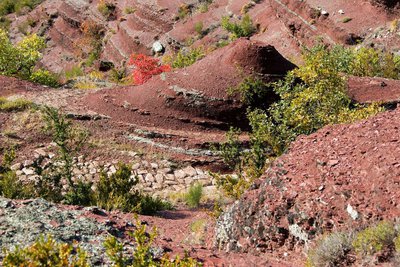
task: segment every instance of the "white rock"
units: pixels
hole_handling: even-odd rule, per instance
[[[341,9],[337,12],[340,14],[345,14],[345,12]]]
[[[25,160],[23,164],[24,167],[27,167],[33,165],[33,161],[31,160]]]
[[[196,176],[197,174],[197,173],[196,169],[191,166],[189,166],[187,167],[182,170],[189,176]]]
[[[159,53],[163,51],[164,49],[164,47],[161,42],[157,41],[155,42],[154,42],[152,46],[152,50],[156,53]]]
[[[161,174],[157,174],[155,177],[155,178],[158,184],[159,182],[161,185],[164,180],[164,176]]]
[[[155,180],[154,176],[150,173],[148,173],[145,177],[145,181],[148,182],[155,182]]]
[[[138,170],[140,168],[141,164],[140,163],[136,163],[132,165],[132,169],[134,170]]]
[[[116,169],[114,165],[113,164],[110,168],[110,173],[114,174],[114,172],[115,174],[117,170]]]
[[[10,167],[12,169],[10,170],[16,171],[21,169],[22,165],[21,163],[17,163],[15,164]]]
[[[167,174],[166,176],[166,180],[173,181],[175,181],[175,176],[172,174]]]
[[[25,175],[31,175],[35,174],[35,173],[34,169],[30,168],[23,168],[22,171]]]
[[[176,179],[181,180],[185,178],[186,177],[186,173],[182,170],[177,170],[173,172],[175,173],[174,174]]]
[[[322,10],[321,13],[321,15],[328,16],[329,14],[329,12],[325,10]]]
[[[350,216],[353,220],[357,220],[359,216],[358,212],[349,204],[348,203],[346,211],[348,212]]]
[[[150,164],[153,169],[158,169],[158,164],[156,163],[152,163]]]

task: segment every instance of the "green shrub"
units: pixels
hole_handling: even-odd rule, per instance
[[[353,20],[351,19],[353,18],[347,17],[346,17],[342,19],[342,23],[347,23]]]
[[[355,237],[354,241],[352,243],[353,248],[358,254],[365,255],[371,255],[377,252],[381,251],[386,247],[392,245],[396,236],[396,231],[394,227],[393,223],[386,221],[382,221],[376,225],[369,227],[364,230],[359,232]]]
[[[25,79],[29,79],[35,65],[41,56],[40,50],[44,48],[45,44],[44,40],[40,38],[36,35],[32,35],[25,38],[14,46],[9,39],[7,34],[4,30],[0,30],[0,74],[11,76],[16,75],[20,77]]]
[[[55,87],[59,87],[60,84],[59,84],[57,75],[47,70],[40,69],[33,72],[30,77],[29,80],[35,83],[36,83],[48,86],[55,88]]]
[[[66,80],[71,80],[77,77],[84,76],[84,73],[81,67],[75,65],[70,68],[66,70],[65,71],[64,75]]]
[[[130,168],[128,165],[120,163],[116,173],[112,174],[109,177],[106,172],[101,172],[99,181],[97,185],[96,200],[98,206],[103,208],[107,210],[113,210],[117,209],[130,212],[133,211],[137,211],[140,207],[139,208],[140,199],[140,195],[138,191],[133,187],[138,183],[138,179],[131,179],[131,175],[132,173]]]
[[[305,63],[304,65],[288,73],[285,79],[274,84],[274,91],[279,95],[280,100],[272,105],[268,110],[267,117],[264,123],[267,128],[267,139],[275,154],[280,155],[294,138],[301,134],[309,134],[328,124],[345,123],[351,122],[371,116],[383,110],[376,104],[365,106],[353,103],[346,93],[346,78],[338,71],[343,70],[350,70],[347,61],[353,62],[346,55],[338,60],[335,53],[323,46],[317,46],[312,49],[304,51],[303,56]]]
[[[8,18],[4,16],[0,16],[0,29],[5,30],[3,31],[8,31],[10,27],[11,23],[11,20]]]
[[[168,63],[174,68],[183,68],[189,66],[193,64],[197,61],[201,59],[205,56],[205,52],[203,48],[201,47],[197,47],[199,48],[194,48],[186,50],[181,50],[170,58],[165,59],[166,63]]]
[[[117,83],[125,83],[127,79],[126,70],[125,68],[112,68],[110,71],[109,77],[110,81]]]
[[[185,4],[181,4],[178,9],[178,13],[177,18],[182,20],[191,14],[192,10],[191,12],[191,7],[189,5]]]
[[[139,203],[140,211],[139,209],[140,214],[147,215],[153,215],[157,213],[159,211],[165,210],[169,210],[173,209],[173,207],[171,203],[162,199],[158,197],[153,197],[149,195],[141,195],[140,200],[140,205]]]
[[[0,16],[6,15],[9,14],[16,12],[20,12],[22,8],[27,8],[30,10],[34,9],[35,7],[44,1],[45,0],[2,0],[0,3]]]
[[[252,108],[259,108],[266,109],[274,99],[267,99],[272,95],[274,95],[273,91],[270,85],[265,83],[260,79],[251,76],[245,77],[243,81],[238,85],[236,87],[232,87],[228,89],[228,95],[232,95],[239,94],[242,103]]]
[[[248,14],[245,14],[239,23],[231,22],[230,21],[229,17],[222,17],[221,24],[222,28],[231,33],[231,39],[234,39],[242,37],[249,37],[253,35],[257,30],[255,26],[254,27],[253,22]]]
[[[307,262],[306,267],[318,267],[322,266],[327,267],[332,267],[337,266],[345,261],[347,255],[351,250],[352,236],[346,233],[333,233],[323,238],[316,244],[315,248],[311,249],[308,253]]]
[[[23,184],[18,178],[15,172],[10,170],[3,173],[0,173],[0,195],[3,197],[11,199],[25,199],[34,196],[34,185],[32,184]]]
[[[134,7],[127,7],[124,9],[124,13],[127,14],[131,14],[135,12],[136,12],[136,8]]]
[[[33,103],[29,101],[24,99],[8,100],[5,98],[0,97],[0,111],[5,112],[22,111],[30,108],[33,107]]]
[[[106,18],[108,19],[112,14],[114,11],[116,7],[113,3],[105,1],[106,0],[101,0],[98,5],[97,8],[100,13]]]
[[[203,195],[203,188],[202,184],[198,183],[195,183],[197,184],[193,184],[189,189],[188,192],[185,196],[185,199],[188,206],[192,208],[197,208],[200,204],[201,199]]]
[[[8,76],[16,76],[23,79],[50,86],[55,87],[59,85],[56,76],[48,71],[41,69],[34,71],[35,65],[42,55],[40,51],[45,48],[45,41],[35,34],[28,36],[23,39],[15,45],[12,44],[5,30],[0,29],[0,74]]]
[[[5,267],[34,267],[38,266],[45,267],[63,267],[67,266],[82,267],[90,267],[86,253],[78,246],[65,243],[58,243],[51,237],[43,238],[45,237],[40,237],[36,242],[29,246],[22,248],[17,247],[12,251],[5,251],[5,256],[2,264]]]
[[[156,198],[146,195],[141,194],[135,187],[138,182],[137,178],[132,179],[132,171],[128,165],[120,163],[116,173],[112,174],[109,176],[103,172],[100,175],[100,179],[97,185],[97,189],[95,193],[95,198],[98,206],[108,210],[116,210],[116,209],[128,212],[137,212],[143,214],[151,215],[160,210],[172,209],[171,203],[161,200],[160,198]]]
[[[391,53],[376,49],[372,48],[364,48],[364,47],[354,52],[354,57],[353,61],[351,65],[351,74],[358,76],[368,76],[373,77],[375,76],[396,79],[399,79],[400,67],[400,57],[396,56]]]
[[[85,182],[81,180],[78,180],[78,181],[74,183],[74,187],[73,190],[69,190],[64,196],[64,202],[65,204],[76,205],[89,206],[95,203],[94,198],[94,193],[92,189],[93,182]]]
[[[51,168],[45,172],[37,165],[37,174],[41,177],[38,182],[38,194],[46,199],[57,202],[63,200],[61,193],[62,186],[60,181],[63,179],[67,180],[68,188],[67,197],[66,201],[70,204],[79,205],[85,205],[89,204],[88,198],[92,196],[87,195],[90,191],[91,184],[80,181],[74,182],[72,178],[73,161],[73,157],[81,148],[87,139],[89,133],[71,125],[71,121],[68,121],[65,116],[55,109],[50,107],[45,107],[42,109],[43,117],[46,123],[46,130],[51,133],[53,141],[57,146],[59,151],[58,156],[58,160],[62,162],[61,166],[51,166]]]
[[[203,36],[203,23],[204,22],[200,21],[196,23],[195,22],[194,28],[196,32],[199,36]]]
[[[244,177],[242,172],[238,172],[238,176],[228,175],[223,175],[216,173],[210,173],[212,176],[216,181],[217,186],[222,189],[225,195],[234,199],[239,199],[244,192],[246,192],[249,187],[250,187],[253,180],[252,179],[248,179]]]
[[[231,127],[229,131],[226,134],[226,141],[220,144],[218,148],[214,146],[213,150],[217,151],[220,155],[222,158],[224,162],[230,169],[240,171],[241,169],[242,153],[241,143],[239,139],[239,137],[241,133],[240,129],[235,128]]]

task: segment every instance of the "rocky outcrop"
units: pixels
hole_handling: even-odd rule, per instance
[[[111,224],[102,223],[97,221],[94,217],[102,217],[102,211],[96,208],[86,208],[82,210],[59,206],[48,202],[42,199],[19,201],[14,201],[0,197],[0,246],[4,249],[12,249],[16,246],[24,247],[34,242],[42,235],[52,235],[57,241],[71,243],[76,240],[84,250],[88,252],[91,261],[94,266],[100,266],[107,261],[103,244],[106,238],[112,233],[115,235],[123,234],[123,228],[119,229]],[[0,251],[0,263],[2,258],[4,252]]]
[[[400,215],[400,186],[399,182],[400,172],[400,139],[398,138],[400,129],[400,107],[393,111],[383,113],[364,121],[348,125],[339,125],[326,127],[311,135],[299,137],[291,146],[288,153],[278,158],[275,162],[258,181],[254,183],[249,191],[220,217],[216,230],[216,239],[219,247],[228,251],[269,251],[279,255],[299,253],[304,245],[323,233],[351,229],[382,219],[394,219]]]

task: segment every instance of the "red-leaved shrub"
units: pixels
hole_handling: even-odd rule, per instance
[[[150,79],[153,75],[157,75],[171,70],[171,67],[168,65],[160,65],[159,60],[142,54],[132,54],[128,63],[128,65],[132,65],[136,67],[135,68],[132,73],[132,76],[134,84],[139,85],[144,83]]]

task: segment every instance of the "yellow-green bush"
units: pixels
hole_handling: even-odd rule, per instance
[[[59,85],[56,75],[49,72],[49,71],[42,69],[35,70],[35,65],[42,55],[40,51],[45,48],[45,40],[34,34],[26,37],[16,44],[12,44],[6,31],[0,29],[0,74],[8,76],[16,76],[23,79],[54,87]]]
[[[243,16],[243,18],[238,22],[231,22],[229,17],[225,16],[226,17],[222,17],[221,24],[222,28],[229,32],[231,35],[231,39],[234,39],[242,37],[249,37],[256,33],[257,29],[253,24],[252,20],[248,14],[247,14]]]
[[[353,61],[351,65],[351,74],[358,76],[375,76],[396,79],[400,79],[400,57],[388,52],[383,51],[378,49],[371,48],[367,48],[363,47],[358,50],[354,51],[354,57]]]
[[[104,244],[108,256],[113,264],[112,267],[195,267],[202,266],[202,264],[186,255],[182,259],[178,256],[172,259],[167,254],[160,260],[154,259],[152,252],[152,246],[157,234],[157,229],[154,227],[150,233],[145,232],[147,227],[138,220],[136,222],[136,230],[132,234],[135,240],[135,244],[136,246],[131,257],[124,256],[124,246],[114,237],[108,238]]]
[[[41,69],[39,69],[35,71],[30,75],[29,80],[35,83],[36,83],[49,86],[52,87],[57,87],[61,84],[59,84],[57,75],[47,70]]]
[[[369,227],[364,230],[359,232],[355,237],[354,241],[352,243],[353,248],[358,254],[363,255],[371,255],[377,252],[382,251],[382,249],[389,246],[393,243],[396,236],[396,231],[394,227],[393,223],[386,221],[382,221],[376,225]]]
[[[29,246],[22,248],[17,247],[12,251],[5,251],[5,256],[2,263],[4,267],[63,267],[67,266],[82,267],[89,267],[89,265],[86,253],[79,246],[56,242],[52,237],[40,237],[36,242]]]
[[[187,49],[185,50],[181,50],[177,53],[171,56],[167,56],[163,58],[164,63],[169,64],[174,68],[183,68],[189,66],[193,64],[204,57],[206,53],[202,47],[198,47],[198,48]]]
[[[120,210],[130,212],[134,211],[142,214],[151,215],[160,210],[164,210],[173,208],[171,204],[159,198],[141,194],[135,187],[138,182],[138,178],[131,179],[132,172],[129,166],[125,164],[120,164],[118,170],[113,174],[109,176],[103,172],[100,175],[100,179],[97,185],[97,191],[95,192],[96,204],[101,207],[107,210]]]
[[[279,101],[271,105],[268,111],[268,116],[265,122],[268,137],[275,154],[281,154],[295,137],[301,134],[309,134],[317,130],[326,125],[331,124],[352,122],[359,119],[367,118],[383,110],[383,109],[376,104],[370,106],[353,103],[346,93],[346,76],[341,73],[341,71],[345,72],[351,70],[349,65],[353,62],[350,54],[345,51],[338,56],[337,51],[328,49],[320,45],[309,50],[305,50],[303,54],[304,65],[290,72],[283,81],[278,82],[274,84],[274,90],[280,97]]]

